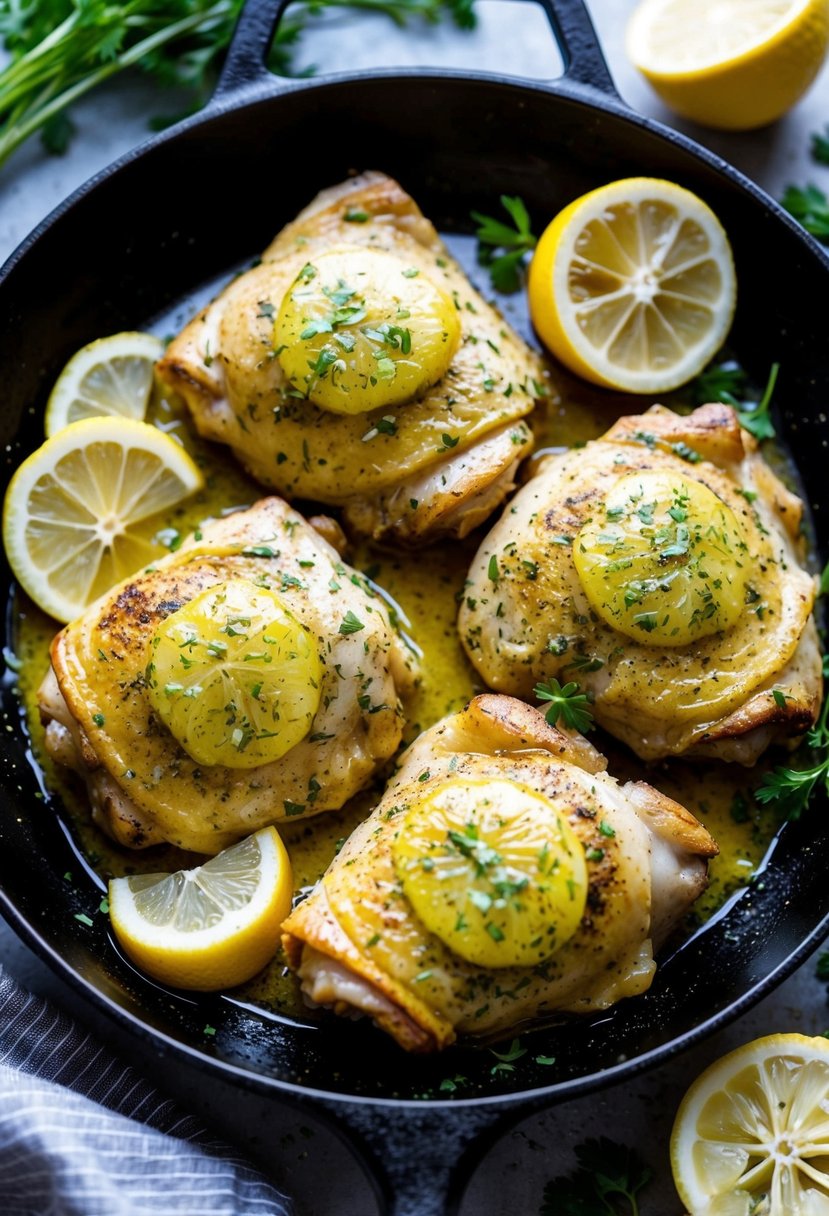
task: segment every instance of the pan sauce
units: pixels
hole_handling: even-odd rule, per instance
[[[456,631],[457,598],[481,534],[464,542],[446,541],[422,554],[395,553],[364,543],[348,551],[350,563],[370,576],[399,605],[401,626],[422,652],[422,682],[407,706],[407,742],[445,714],[458,709],[481,687],[461,648]],[[754,875],[778,826],[773,809],[758,810],[749,797],[763,770],[698,762],[653,765],[647,772],[649,782],[684,804],[703,821],[720,846],[720,855],[711,862],[709,888],[696,905],[693,917],[705,920]],[[18,680],[34,758],[41,768],[46,787],[60,795],[81,853],[101,878],[191,866],[195,857],[166,845],[135,853],[118,848],[90,822],[85,798],[65,770],[58,770],[45,754],[35,695],[49,662],[48,649],[57,626],[27,601],[20,611],[14,649],[22,667]],[[224,451],[195,437],[181,404],[160,397],[152,405],[150,420],[181,439],[205,473],[205,489],[152,529],[168,528],[183,536],[205,519],[251,503],[263,494]],[[644,408],[652,402],[595,390],[557,370],[546,406],[534,420],[538,449],[579,445],[601,434],[621,414]],[[279,827],[291,856],[298,891],[316,883],[342,842],[373,806],[371,789],[351,801],[343,811]],[[235,993],[242,999],[261,1001],[282,1016],[308,1018],[293,977],[284,975],[281,954],[262,975]],[[608,737],[591,736],[608,757],[611,772],[622,780],[641,776],[643,765]],[[216,289],[214,283],[153,326],[161,334],[176,330]],[[470,238],[455,238],[449,243],[474,281],[476,275]],[[522,297],[514,297],[503,310],[518,332],[529,333]]]

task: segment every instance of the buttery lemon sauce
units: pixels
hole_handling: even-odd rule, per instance
[[[346,552],[347,559],[379,585],[398,607],[401,627],[421,655],[421,682],[408,702],[406,742],[483,689],[461,648],[456,629],[457,602],[471,561],[484,530],[464,542],[452,541],[412,555],[362,544]],[[761,862],[778,825],[772,810],[756,808],[748,792],[759,782],[759,771],[698,762],[653,765],[644,775],[653,784],[685,805],[706,824],[720,846],[720,855],[711,862],[709,888],[696,905],[692,918],[700,923],[717,910],[731,893],[748,882]],[[45,788],[60,796],[81,854],[101,878],[193,866],[195,856],[166,846],[135,852],[120,849],[91,823],[81,784],[47,758],[37,707],[37,689],[49,665],[49,648],[56,625],[21,596],[14,648],[19,664],[19,686],[35,763],[41,768]],[[196,438],[182,406],[161,397],[152,404],[150,421],[179,438],[205,473],[205,488],[168,517],[153,520],[150,535],[161,533],[168,547],[174,547],[203,521],[254,502],[264,492],[244,474],[228,452]],[[548,401],[535,419],[536,452],[579,445],[603,433],[617,417],[650,404],[619,394],[601,393],[557,370]],[[377,786],[354,799],[341,811],[298,823],[278,825],[291,856],[297,893],[317,882],[347,836],[368,813],[382,786],[382,774]],[[292,977],[287,975],[280,955],[268,970],[235,993],[240,999],[261,1002],[283,1016],[307,1018]],[[598,731],[592,739],[609,756],[610,771],[622,779],[641,779],[644,765]],[[193,312],[192,300],[166,322],[176,327]],[[520,331],[527,328],[509,306],[504,311]]]

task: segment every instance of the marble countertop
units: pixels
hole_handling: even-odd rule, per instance
[[[790,1030],[811,1034],[829,1029],[826,989],[814,977],[814,959],[810,961],[747,1015],[666,1066],[604,1092],[530,1115],[490,1147],[473,1173],[460,1205],[461,1216],[536,1215],[546,1180],[573,1168],[573,1146],[590,1135],[604,1134],[639,1146],[655,1170],[655,1179],[642,1196],[641,1216],[679,1216],[681,1209],[670,1180],[666,1145],[675,1108],[690,1079],[725,1051],[760,1034]],[[384,1209],[358,1161],[326,1119],[306,1109],[299,1115],[287,1104],[246,1093],[184,1065],[175,1071],[158,1059],[144,1060],[149,1076],[244,1147],[296,1197],[299,1216],[373,1216]],[[398,31],[385,17],[339,14],[319,20],[302,40],[298,64],[325,69],[421,64],[486,68],[539,79],[560,74],[561,60],[540,6],[493,0],[478,0],[479,27],[467,34],[445,25]],[[73,113],[79,131],[66,157],[48,158],[34,139],[0,171],[0,258],[5,258],[32,227],[81,182],[147,136],[147,114],[176,112],[176,101],[134,78],[116,83],[84,100]],[[787,184],[813,181],[829,190],[829,168],[815,165],[808,156],[809,134],[829,123],[829,65],[796,110],[770,129],[746,135],[707,132],[672,118],[628,64],[623,49],[624,26],[634,0],[590,0],[593,18],[619,92],[634,109],[679,127],[746,172],[777,198]],[[29,988],[48,995],[129,1055],[130,1042],[96,1017],[0,922],[0,961]],[[401,1152],[425,1153],[416,1118],[387,1128]],[[424,1201],[422,1216],[439,1215]]]

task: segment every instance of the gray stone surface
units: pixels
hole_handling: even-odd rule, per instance
[[[463,1203],[463,1216],[535,1216],[546,1179],[572,1166],[572,1146],[587,1135],[604,1134],[638,1144],[655,1168],[656,1179],[643,1197],[641,1216],[679,1216],[681,1208],[671,1186],[666,1146],[674,1111],[689,1080],[721,1053],[760,1034],[789,1030],[818,1034],[829,1027],[825,990],[815,979],[813,959],[747,1016],[666,1067],[614,1089],[529,1117],[485,1154]],[[242,1144],[296,1194],[301,1216],[372,1216],[378,1209],[376,1196],[343,1143],[320,1115],[256,1097],[183,1065],[175,1070],[151,1057],[142,1061],[150,1076]],[[420,64],[477,67],[541,78],[558,74],[561,62],[540,7],[479,0],[480,26],[474,34],[463,34],[445,26],[396,31],[384,18],[338,15],[320,22],[301,44],[300,63],[331,71],[338,67]],[[176,112],[177,98],[160,95],[135,78],[87,99],[74,111],[80,132],[69,153],[59,160],[43,156],[36,140],[21,150],[0,173],[0,257],[5,257],[33,226],[81,182],[146,136],[146,114]],[[829,122],[829,68],[795,110],[773,128],[745,136],[704,132],[673,120],[625,61],[622,31],[633,0],[591,0],[594,19],[620,93],[639,111],[676,124],[748,173],[775,196],[791,181],[814,180],[829,189],[829,170],[813,165],[808,158],[808,134]],[[30,988],[45,993],[89,1022],[109,1043],[129,1054],[131,1043],[97,1019],[4,926],[0,924],[0,960]],[[389,1134],[409,1144],[413,1163],[429,1168],[424,1126],[389,1121]],[[362,1125],[366,1116],[355,1112],[352,1123]]]

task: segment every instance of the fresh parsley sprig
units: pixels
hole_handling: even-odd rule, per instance
[[[814,132],[811,137],[811,153],[812,157],[817,163],[829,165],[829,123],[824,128],[824,133]]]
[[[537,684],[533,692],[539,701],[550,703],[545,712],[545,717],[550,726],[556,726],[560,720],[568,727],[584,735],[594,727],[594,719],[589,707],[589,697],[581,690],[581,685],[574,681],[569,682],[562,686],[557,679],[553,678],[549,682]]]
[[[759,440],[774,438],[776,433],[770,414],[770,408],[780,369],[779,363],[772,364],[764,392],[760,400],[755,403],[741,399],[747,379],[745,372],[734,360],[708,367],[694,381],[691,389],[694,405],[717,401],[730,405],[736,410],[740,425]]]
[[[475,233],[478,243],[478,262],[489,269],[493,289],[506,294],[514,293],[520,288],[523,278],[526,254],[534,250],[537,240],[531,230],[531,220],[522,198],[501,195],[500,202],[512,221],[512,226],[494,217],[475,211],[470,212],[471,216],[478,226]]]
[[[653,1171],[635,1150],[603,1137],[588,1141],[576,1147],[575,1152],[579,1168],[571,1174],[554,1179],[547,1183],[538,1216],[639,1216],[638,1196],[653,1177]]]
[[[811,183],[804,187],[788,186],[781,201],[784,208],[803,225],[806,230],[822,242],[829,242],[829,200],[824,192]]]
[[[0,37],[12,60],[0,73],[0,164],[33,133],[40,131],[47,149],[58,154],[65,151],[74,130],[68,111],[70,106],[92,89],[125,69],[136,67],[151,75],[158,83],[187,89],[193,98],[190,113],[204,103],[215,80],[244,0],[126,0],[0,0]],[[412,17],[434,23],[448,16],[464,30],[475,26],[474,0],[306,0],[294,7],[280,25],[270,51],[269,66],[279,74],[292,74],[295,47],[309,19],[331,8],[359,9],[383,13],[401,27]]]
[[[779,766],[764,775],[760,785],[754,792],[755,799],[763,805],[774,804],[787,819],[797,820],[806,808],[815,792],[821,789],[829,793],[829,727],[826,722],[829,711],[829,697],[824,702],[817,724],[806,735],[804,751],[811,750],[814,763],[810,766],[802,768]]]

